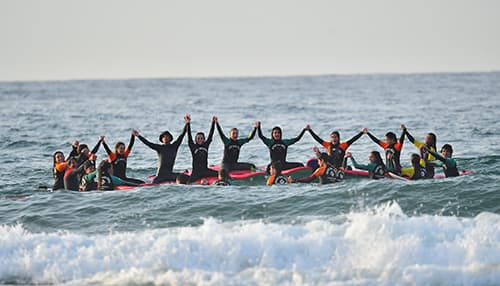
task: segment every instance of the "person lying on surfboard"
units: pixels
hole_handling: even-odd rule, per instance
[[[350,152],[346,152],[346,158],[350,158],[355,168],[365,170],[369,172],[369,174],[370,178],[375,179],[379,179],[384,178],[387,171],[388,171],[383,161],[379,152],[377,151],[373,151],[371,152],[370,152],[368,157],[369,161],[369,164],[365,165],[357,163],[356,161]]]
[[[253,139],[257,130],[257,126],[255,125],[252,131],[246,138],[242,138],[238,139],[239,132],[237,128],[231,128],[229,132],[229,138],[225,136],[219,123],[217,117],[213,117],[215,118],[216,126],[222,141],[224,145],[224,153],[221,167],[227,170],[228,172],[234,170],[255,170],[256,166],[250,163],[238,162],[241,146],[247,143]]]
[[[425,146],[423,148],[427,148],[426,152],[428,152],[440,161],[442,162],[443,171],[444,171],[446,177],[454,177],[459,176],[459,174],[456,161],[452,158],[453,150],[452,146],[450,144],[446,144],[442,146],[441,150],[441,154],[440,154],[436,152],[432,151]]]
[[[287,177],[283,175],[282,174],[282,166],[281,162],[273,162],[270,166],[269,171],[270,175],[268,178],[266,183],[268,186],[276,184],[281,184],[279,185],[286,184],[294,182],[293,181],[291,177]]]
[[[424,142],[419,141],[414,138],[407,130],[406,125],[401,125],[401,127],[405,133],[409,141],[415,145],[419,149],[421,154],[420,153],[421,158],[420,165],[426,169],[427,174],[426,174],[428,178],[433,178],[435,173],[434,168],[436,164],[436,159],[429,151],[437,152],[436,144],[437,138],[434,133],[428,133],[424,138]],[[427,148],[423,150],[422,146],[426,146]]]
[[[313,138],[327,150],[329,158],[328,159],[329,163],[334,167],[338,169],[342,167],[345,168],[345,160],[344,162],[345,153],[351,144],[352,144],[356,141],[364,134],[363,131],[360,132],[349,140],[344,142],[340,142],[340,132],[336,131],[331,132],[330,137],[330,142],[325,141],[321,138],[310,128],[308,130]]]
[[[404,141],[405,132],[403,131],[398,142],[395,133],[391,132],[386,133],[385,138],[385,142],[380,140],[369,132],[367,128],[364,128],[363,131],[365,133],[377,144],[381,146],[385,151],[386,162],[387,170],[397,175],[401,175],[401,171],[400,156]]]
[[[330,158],[327,153],[321,152],[323,153],[319,153],[318,160],[319,167],[308,177],[300,178],[294,181],[295,182],[308,183],[312,181],[316,178],[320,179],[319,180],[320,184],[327,184],[337,182],[341,180],[340,175],[339,177],[338,169],[331,165],[329,160]],[[317,147],[312,150],[316,153]]]
[[[267,167],[267,171],[269,174],[270,166],[275,162],[279,162],[282,170],[286,170],[294,168],[303,166],[303,164],[298,162],[287,162],[286,159],[287,154],[287,150],[290,145],[294,144],[300,140],[309,126],[306,126],[297,137],[290,139],[282,139],[282,131],[280,127],[276,126],[272,128],[271,134],[272,138],[266,138],[262,133],[261,126],[261,122],[257,121],[256,123],[258,135],[259,137],[268,148],[269,149],[271,162]]]

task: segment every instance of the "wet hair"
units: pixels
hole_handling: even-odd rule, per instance
[[[340,138],[340,134],[339,131],[332,131],[330,135],[330,136],[335,135]]]
[[[419,155],[415,153],[411,154],[411,163],[414,168],[415,168],[415,172],[417,167],[417,165],[419,169],[420,165],[420,159],[421,159],[420,155]]]
[[[108,175],[108,176],[112,175],[110,174],[111,164],[107,161],[109,160],[105,160],[101,161],[97,169],[97,189],[99,190],[103,189],[102,182],[102,178],[104,174]]]
[[[384,164],[381,156],[379,152],[377,151],[372,151],[370,152],[375,158],[375,163],[378,165],[382,165],[385,169],[385,164]]]
[[[55,167],[56,161],[56,155],[61,154],[64,156],[63,152],[61,151],[56,151],[53,155],[53,164]]]
[[[272,128],[271,133],[271,137],[272,135],[272,134],[275,130],[279,131],[280,134],[282,134],[282,129],[278,126],[276,126]]]
[[[319,154],[318,159],[322,160],[326,162],[328,162],[329,157],[327,153],[323,152]]]
[[[124,147],[125,145],[125,143],[120,141],[121,142],[117,142],[115,145],[115,153],[119,152],[118,151],[119,146],[123,145]]]
[[[173,136],[172,135],[169,131],[166,131],[162,132],[159,136],[159,141],[162,142],[163,142],[162,139],[164,136],[168,136],[170,139],[171,142],[173,140]]]
[[[84,162],[83,165],[84,170],[88,169],[90,167],[95,167],[95,162],[88,160]]]
[[[391,132],[389,132],[385,134],[386,137],[392,140],[397,141],[397,137],[396,137],[395,133]]]
[[[205,139],[205,134],[203,132],[200,132],[196,133],[195,137],[199,135],[202,135]]]
[[[451,154],[453,153],[453,149],[451,145],[450,144],[446,144],[442,146],[441,151],[445,150],[451,153]]]
[[[231,128],[229,132],[230,132],[230,133],[234,131],[239,132],[237,128]]]
[[[82,150],[86,148],[89,149],[88,147],[89,146],[85,144],[81,144],[78,146],[77,153],[80,154]]]
[[[74,165],[76,168],[78,164],[76,159],[72,157],[68,160],[68,166],[73,165]]]
[[[428,135],[432,138],[433,143],[428,147],[434,147],[435,150],[437,150],[436,144],[437,142],[437,136],[433,133],[432,132],[427,134]]]

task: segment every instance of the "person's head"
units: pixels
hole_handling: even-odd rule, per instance
[[[275,128],[274,126],[271,132],[272,139],[276,140],[280,140],[282,137],[282,131],[280,127],[279,126],[275,126]]]
[[[78,154],[81,154],[88,155],[90,151],[87,145],[85,144],[80,144],[78,147]]]
[[[87,174],[91,173],[95,171],[95,166],[93,162],[91,161],[86,161],[84,164],[84,170],[86,174]]]
[[[205,141],[205,136],[203,132],[198,132],[195,136],[195,143],[199,145],[203,144]]]
[[[173,139],[173,138],[172,134],[168,131],[163,131],[159,136],[159,141],[163,143],[164,144],[169,144]]]
[[[412,154],[411,155],[411,163],[412,165],[415,169],[420,168],[420,159],[421,159],[420,155],[419,155],[415,153],[414,153]]]
[[[101,173],[108,174],[112,174],[112,167],[111,163],[108,162],[108,160],[102,160],[99,165],[98,168],[98,169]]]
[[[119,142],[115,144],[115,153],[118,154],[123,154],[121,155],[125,154],[125,152],[126,148],[124,143],[123,142]]]
[[[390,132],[388,132],[387,134],[386,132],[385,139],[388,145],[395,144],[397,142],[397,138],[395,134],[396,133]]]
[[[327,164],[328,160],[328,154],[323,152],[321,153],[320,154],[318,158],[318,162],[320,166],[323,166]]]
[[[69,159],[68,163],[68,167],[71,168],[75,168],[77,167],[77,163],[76,159],[72,158],[70,159]]]
[[[377,151],[372,151],[371,153],[370,151],[368,158],[370,162],[370,163],[383,164],[383,161],[381,156],[379,152]]]
[[[57,163],[63,163],[65,160],[63,152],[59,151],[56,151],[53,155],[53,161],[54,165]]]
[[[232,128],[229,133],[229,135],[230,139],[235,140],[237,140],[238,136],[239,133],[237,128]]]
[[[424,140],[425,144],[429,147],[434,147],[436,150],[436,145],[437,139],[436,135],[433,133],[429,133],[425,136]]]
[[[220,170],[219,168],[218,175],[218,179],[220,180],[227,181],[228,179],[228,172],[225,168],[221,168]]]
[[[339,143],[340,141],[340,135],[338,131],[332,131],[330,135],[331,143],[335,145]]]
[[[443,157],[447,158],[451,158],[453,153],[453,150],[451,145],[450,144],[447,144],[443,145],[441,149],[441,153],[443,156]]]
[[[282,170],[282,166],[281,162],[275,162],[271,164],[270,169],[270,174],[276,176],[281,175]]]

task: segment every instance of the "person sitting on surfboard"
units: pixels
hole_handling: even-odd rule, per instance
[[[285,177],[282,173],[282,166],[281,162],[277,161],[271,164],[269,170],[270,175],[268,178],[266,183],[268,186],[276,184],[281,184],[279,185],[286,184],[294,182],[293,181],[291,177]]]
[[[133,182],[140,184],[145,182],[137,179],[129,178],[126,176],[127,160],[135,141],[135,137],[132,131],[128,147],[125,147],[125,143],[119,142],[115,144],[115,152],[111,151],[104,139],[102,142],[103,146],[108,155],[108,160],[113,166],[113,175],[122,179],[126,181]]]
[[[404,168],[401,169],[401,173],[406,177],[412,180],[424,179],[427,178],[426,172],[425,168],[421,166],[421,162],[420,164],[421,158],[419,154],[413,153],[410,158],[411,158],[411,163],[412,167]]]
[[[132,133],[147,146],[152,149],[156,151],[158,155],[158,168],[153,183],[158,184],[167,181],[175,181],[179,173],[174,173],[173,170],[178,149],[187,131],[188,119],[187,117],[183,117],[186,123],[180,136],[172,144],[173,138],[172,134],[168,131],[165,131],[159,135],[159,140],[163,144],[156,144],[149,141],[145,138],[141,136],[137,130],[133,129]]]
[[[237,128],[230,129],[229,134],[229,138],[225,136],[219,123],[217,117],[215,117],[216,126],[222,141],[224,145],[224,153],[221,167],[227,170],[228,172],[234,170],[256,170],[256,165],[249,163],[238,162],[241,146],[254,138],[258,126],[255,126],[250,134],[246,138],[242,138],[238,139],[238,135],[239,133]]]
[[[257,121],[256,123],[258,135],[259,137],[268,148],[269,149],[271,162],[267,167],[267,172],[269,173],[270,166],[275,162],[279,162],[282,170],[286,170],[294,168],[303,166],[303,163],[293,162],[287,162],[286,160],[287,150],[290,145],[294,144],[300,140],[309,126],[306,126],[297,137],[290,139],[282,139],[282,131],[280,127],[276,126],[272,128],[271,134],[272,138],[266,138],[262,133],[261,126],[261,122]]]
[[[450,144],[446,144],[442,146],[441,150],[441,154],[438,153],[431,150],[424,146],[423,148],[427,148],[429,150],[425,150],[428,152],[440,161],[442,162],[443,171],[444,171],[446,177],[454,177],[459,176],[459,174],[456,161],[452,158],[453,150],[451,145]]]
[[[403,131],[398,142],[395,133],[391,132],[386,133],[385,138],[385,142],[380,140],[369,132],[367,128],[363,128],[363,133],[366,133],[374,142],[382,147],[385,151],[386,162],[386,166],[387,170],[397,175],[401,175],[400,156],[404,141],[405,132]]]
[[[414,144],[420,151],[421,158],[420,165],[426,169],[428,179],[429,178],[433,178],[435,173],[434,167],[436,164],[436,159],[429,151],[437,152],[436,144],[437,138],[434,133],[428,133],[425,137],[423,142],[416,140],[407,130],[406,125],[401,125],[401,127],[405,133],[410,142]],[[427,148],[423,150],[422,146],[426,146]]]
[[[62,151],[56,151],[53,155],[53,169],[52,167],[54,182],[52,189],[53,190],[64,189],[64,177],[65,171],[67,168],[67,162]]]
[[[387,170],[386,166],[384,164],[380,154],[378,151],[373,151],[371,152],[370,152],[368,157],[369,161],[369,164],[365,165],[357,163],[351,153],[349,152],[346,153],[346,158],[350,158],[355,168],[364,170],[368,170],[370,178],[375,179],[379,179],[384,178],[385,174],[386,174]]]
[[[330,137],[331,141],[328,142],[319,137],[312,129],[308,129],[312,137],[327,150],[329,156],[328,160],[331,165],[337,169],[345,166],[344,160],[345,154],[350,145],[356,141],[364,134],[363,131],[360,132],[349,140],[344,142],[340,142],[340,132],[336,131],[331,132]]]
[[[295,182],[309,183],[318,177],[320,184],[327,184],[337,182],[341,180],[341,176],[343,179],[343,174],[339,173],[339,169],[334,167],[330,164],[330,158],[328,154],[323,152],[324,153],[319,153],[318,160],[319,167],[309,176],[295,180]],[[316,153],[316,147],[312,150]]]
[[[204,132],[198,132],[195,137],[195,143],[192,137],[190,123],[191,119],[190,115],[186,115],[187,119],[188,119],[187,124],[188,142],[189,146],[192,156],[192,171],[189,180],[190,183],[198,180],[202,178],[211,177],[217,177],[217,171],[208,168],[208,152],[210,144],[211,144],[215,126],[216,119],[215,115],[212,119],[211,125],[208,136],[205,140]]]

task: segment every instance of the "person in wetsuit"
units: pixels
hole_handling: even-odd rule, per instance
[[[427,178],[426,172],[426,168],[422,167],[420,163],[421,159],[420,155],[413,153],[415,154],[411,154],[411,163],[412,167],[404,168],[401,169],[401,173],[406,177],[407,177],[411,180],[416,180],[423,179]]]
[[[186,123],[182,132],[182,133],[175,142],[172,143],[173,138],[172,134],[168,130],[160,134],[159,139],[163,144],[156,144],[149,141],[145,138],[141,136],[137,130],[132,130],[134,136],[135,136],[147,146],[152,149],[156,151],[158,155],[158,168],[153,183],[159,183],[169,181],[175,181],[179,173],[174,173],[173,170],[174,165],[178,149],[187,131],[188,122],[186,116],[184,119]]]
[[[229,138],[225,136],[219,123],[217,117],[215,117],[216,126],[222,141],[224,145],[224,153],[221,167],[227,170],[228,172],[234,170],[255,170],[256,168],[255,164],[248,163],[238,162],[241,146],[253,139],[257,130],[257,126],[255,126],[250,134],[246,138],[242,138],[238,139],[238,128],[232,128],[229,133]]]
[[[442,162],[443,171],[444,171],[446,177],[454,177],[459,176],[459,173],[455,159],[452,158],[453,150],[452,146],[450,144],[446,144],[442,146],[441,150],[441,154],[438,153],[430,150],[430,149],[424,146],[423,148],[427,148],[426,152],[428,152],[432,155],[438,160]]]
[[[84,170],[87,161],[78,167],[77,168],[77,164],[76,159],[72,158],[68,160],[68,167],[65,172],[64,177],[64,187],[66,190],[75,191],[79,191],[79,187],[81,178],[84,174],[85,170]],[[92,154],[89,158],[90,161],[94,161],[96,156]]]
[[[437,152],[436,144],[437,138],[434,133],[428,133],[425,137],[423,142],[416,140],[407,130],[406,125],[401,125],[401,127],[405,133],[410,142],[414,144],[420,151],[421,160],[420,161],[420,165],[425,168],[426,172],[427,178],[433,178],[435,173],[436,158],[432,155],[429,151]],[[426,146],[428,148],[422,148],[422,146]]]
[[[211,177],[217,177],[218,175],[217,171],[208,168],[208,153],[209,147],[212,141],[215,125],[217,118],[214,116],[212,119],[210,130],[206,139],[203,132],[198,132],[195,137],[195,143],[193,140],[191,132],[190,121],[191,119],[189,115],[187,115],[188,121],[187,125],[188,139],[188,143],[192,156],[192,171],[189,180],[190,183],[198,180],[202,178]]]
[[[369,132],[367,128],[364,128],[363,131],[365,133],[377,144],[381,146],[385,151],[386,162],[386,166],[387,170],[397,175],[401,175],[401,171],[400,156],[404,141],[405,133],[404,129],[398,142],[395,133],[391,132],[386,133],[385,137],[385,141],[381,141]]]
[[[319,153],[318,160],[319,166],[310,176],[302,178],[297,179],[296,182],[307,183],[312,182],[315,178],[319,179],[320,184],[327,184],[337,182],[341,180],[338,174],[338,169],[331,165],[330,161],[330,157],[327,153]],[[316,153],[316,149],[312,150]]]
[[[63,152],[59,151],[56,151],[53,155],[53,171],[54,183],[52,188],[53,190],[64,189],[64,177],[65,171],[67,168],[67,163],[64,156]]]
[[[228,186],[230,185],[228,172],[226,169],[222,168],[218,170],[218,180],[213,182],[212,185],[221,186]]]
[[[293,181],[291,177],[287,177],[283,175],[282,174],[282,163],[279,161],[275,161],[270,165],[269,170],[270,175],[267,180],[266,185],[270,186],[273,185],[278,184],[280,185],[292,183]]]
[[[124,181],[117,177],[112,175],[112,165],[106,160],[102,160],[96,171],[95,166],[95,162],[89,161],[84,163],[85,174],[81,177],[80,182],[79,191],[83,192],[88,191],[96,190],[101,191],[105,191],[114,190],[115,186],[121,185],[134,186],[139,185],[134,183]]]
[[[101,144],[105,137],[106,136],[100,136],[98,141],[97,143],[92,150],[93,151],[89,151],[88,145],[84,144],[79,144],[78,147],[78,155],[75,157],[77,161],[77,165],[79,166],[84,163],[83,162],[87,161],[91,153],[92,154],[97,154],[99,148]]]
[[[258,136],[269,149],[271,162],[267,167],[267,171],[269,174],[270,165],[278,161],[282,170],[285,170],[303,166],[303,163],[293,162],[287,162],[286,159],[287,154],[287,150],[290,145],[294,144],[300,140],[309,126],[306,126],[297,137],[290,139],[282,139],[282,131],[280,127],[276,126],[272,128],[271,134],[272,138],[266,138],[262,133],[260,120],[256,122]]]
[[[121,142],[116,143],[114,152],[110,150],[110,149],[104,140],[102,142],[103,146],[107,153],[109,162],[113,165],[113,175],[122,179],[123,180],[139,184],[143,183],[145,182],[137,179],[129,178],[126,176],[127,160],[135,141],[135,137],[132,131],[128,147],[125,147],[125,143]]]
[[[370,152],[368,157],[369,161],[369,164],[365,165],[357,163],[351,153],[347,152],[346,155],[347,158],[350,158],[355,168],[365,170],[367,170],[371,179],[380,179],[385,177],[385,173],[388,171],[385,165],[384,164],[380,154],[378,151],[374,151]]]
[[[338,169],[342,167],[346,168],[344,159],[345,153],[351,144],[358,140],[364,133],[362,131],[347,141],[340,143],[340,135],[338,131],[333,131],[330,135],[331,140],[332,141],[328,142],[319,137],[312,129],[308,129],[313,138],[327,150],[329,156],[328,161],[333,167]]]

